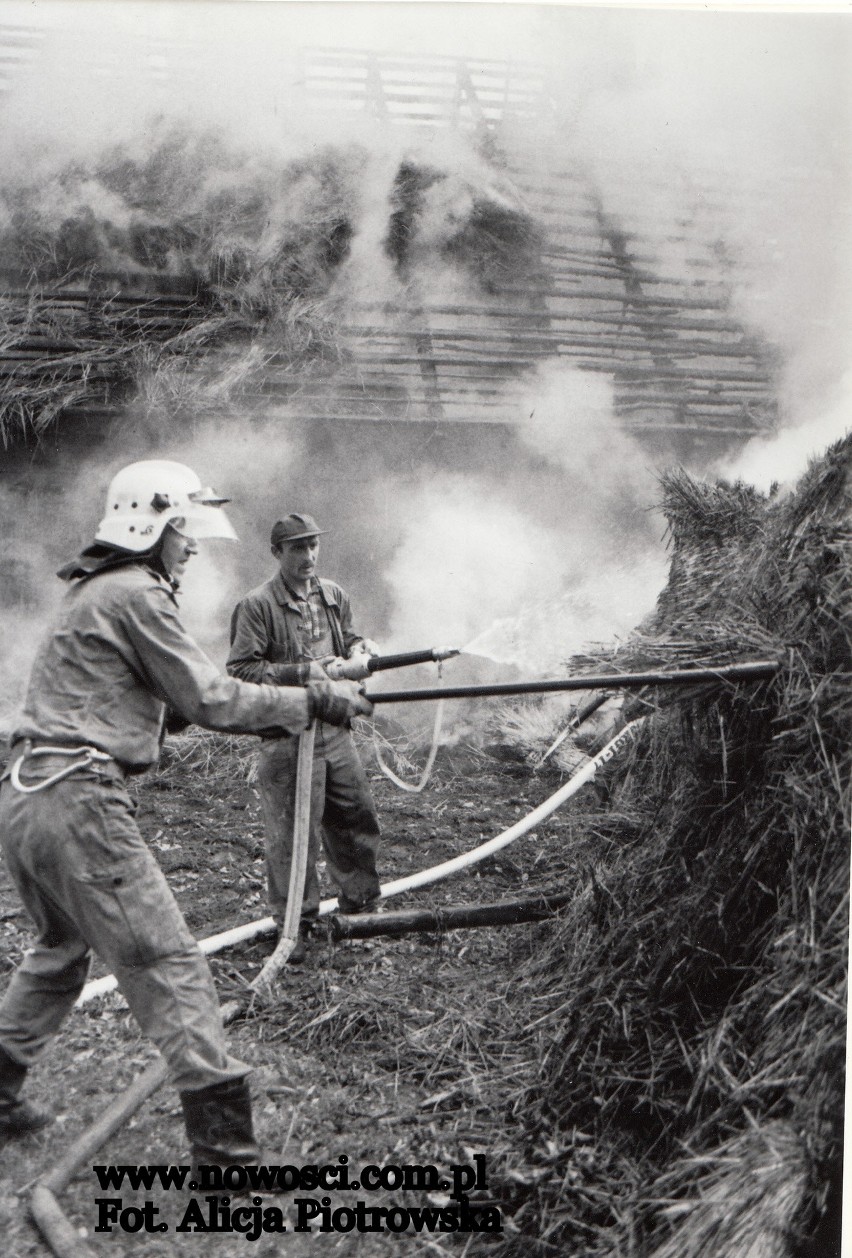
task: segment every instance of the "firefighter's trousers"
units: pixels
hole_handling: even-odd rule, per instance
[[[302,911],[303,918],[316,917],[321,900],[317,863],[321,849],[325,854],[326,867],[345,911],[368,904],[378,896],[380,887],[376,866],[380,827],[370,788],[350,731],[318,721],[312,772],[310,841]],[[279,926],[284,922],[292,853],[298,737],[266,741],[259,755],[258,780],[266,828],[266,863],[270,911]]]
[[[86,982],[92,951],[109,967],[143,1033],[155,1043],[167,1062],[173,1084],[183,1092],[246,1076],[251,1067],[228,1055],[217,996],[207,962],[194,940],[160,868],[139,833],[121,771],[111,762],[107,769],[79,772],[33,795],[20,794],[6,780],[0,789],[0,835],[7,868],[36,927],[37,939],[14,974],[0,1006],[0,1045],[22,1066],[34,1064],[71,1009]],[[47,776],[57,768],[48,761],[27,763],[28,779]]]

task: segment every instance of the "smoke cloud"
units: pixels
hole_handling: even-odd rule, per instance
[[[698,282],[711,257],[746,328],[777,348],[784,430],[776,441],[729,452],[723,470],[761,483],[799,471],[800,452],[830,441],[849,414],[849,90],[849,25],[830,17],[596,11],[565,6],[83,4],[6,5],[7,19],[44,25],[44,49],[20,74],[5,100],[0,152],[8,184],[23,196],[27,225],[48,229],[75,215],[122,265],[134,222],[200,224],[213,206],[232,205],[232,219],[215,239],[196,235],[193,258],[267,261],[293,240],[298,226],[345,199],[351,239],[327,297],[345,312],[352,300],[393,301],[415,281],[422,300],[485,301],[472,275],[445,251],[477,200],[535,219],[510,174],[513,160],[541,173],[571,169],[615,223],[640,236],[650,267]],[[184,460],[235,501],[229,511],[243,542],[211,546],[187,571],[184,603],[187,622],[220,663],[227,649],[227,614],[238,597],[272,573],[268,526],[286,510],[311,510],[327,528],[320,568],[352,592],[359,628],[389,649],[465,644],[514,669],[554,670],[586,643],[624,634],[649,611],[666,574],[656,477],[671,448],[627,432],[614,415],[612,378],[549,364],[525,380],[514,427],[308,422],[282,406],[237,408],[208,390],[191,421],[172,422],[167,396],[135,399],[120,423],[101,435],[90,424],[56,454],[43,447],[32,460],[4,454],[0,493],[6,552],[1,690],[7,708],[18,701],[34,643],[62,593],[52,571],[90,538],[112,473],[136,457]],[[389,127],[374,118],[306,107],[297,49],[308,44],[525,59],[545,65],[556,104],[551,121],[506,128],[504,165],[485,159],[478,135]],[[175,129],[192,140],[164,175],[159,202],[140,208],[104,176],[104,158],[154,159]],[[388,255],[387,240],[402,165],[441,173],[425,191],[408,273]],[[181,269],[188,255],[172,249],[151,268]],[[16,227],[15,211],[1,198],[0,232]],[[228,361],[227,370],[263,372],[263,361]]]
[[[483,626],[523,605],[541,606],[566,574],[568,563],[557,532],[540,526],[509,502],[499,500],[487,484],[448,474],[436,477],[407,504],[411,521],[387,572],[397,606],[391,626],[391,639],[403,649],[425,643],[465,646]]]
[[[847,372],[840,380],[834,392],[834,400],[824,407],[816,407],[811,422],[797,424],[781,430],[776,436],[751,440],[734,458],[717,465],[717,472],[728,480],[743,479],[767,493],[775,484],[785,490],[791,489],[813,458],[848,432],[852,423],[850,404],[852,397],[852,372]]]

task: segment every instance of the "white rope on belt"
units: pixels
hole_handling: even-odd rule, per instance
[[[41,745],[24,751],[11,767],[9,777],[11,785],[17,792],[28,795],[37,793],[54,785],[79,770],[87,768],[96,762],[109,762],[114,758],[93,746],[85,745],[70,748],[47,745]],[[44,755],[63,756],[79,756],[83,758],[62,768],[49,777],[34,784],[26,784],[20,780],[20,770],[26,759]]]

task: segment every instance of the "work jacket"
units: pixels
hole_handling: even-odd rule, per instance
[[[109,754],[129,771],[141,771],[158,761],[167,708],[184,721],[223,731],[279,734],[299,732],[308,725],[312,709],[306,689],[247,685],[223,674],[188,635],[180,620],[176,599],[169,581],[142,564],[132,563],[74,580],[61,605],[57,624],[42,642],[34,663],[22,714],[12,739],[59,745],[91,744]]]
[[[231,648],[226,667],[230,674],[245,681],[282,685],[302,684],[307,681],[310,660],[305,657],[301,635],[302,620],[299,607],[279,573],[245,596],[235,608],[231,620]],[[313,586],[319,589],[330,627],[335,655],[347,658],[354,645],[363,639],[353,630],[350,600],[340,586],[330,580],[313,578]]]

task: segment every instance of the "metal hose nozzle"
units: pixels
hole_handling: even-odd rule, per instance
[[[455,648],[440,649],[434,648],[381,656],[372,656],[368,661],[367,666],[371,672],[382,671],[424,663],[439,662],[459,654],[461,649]]]

